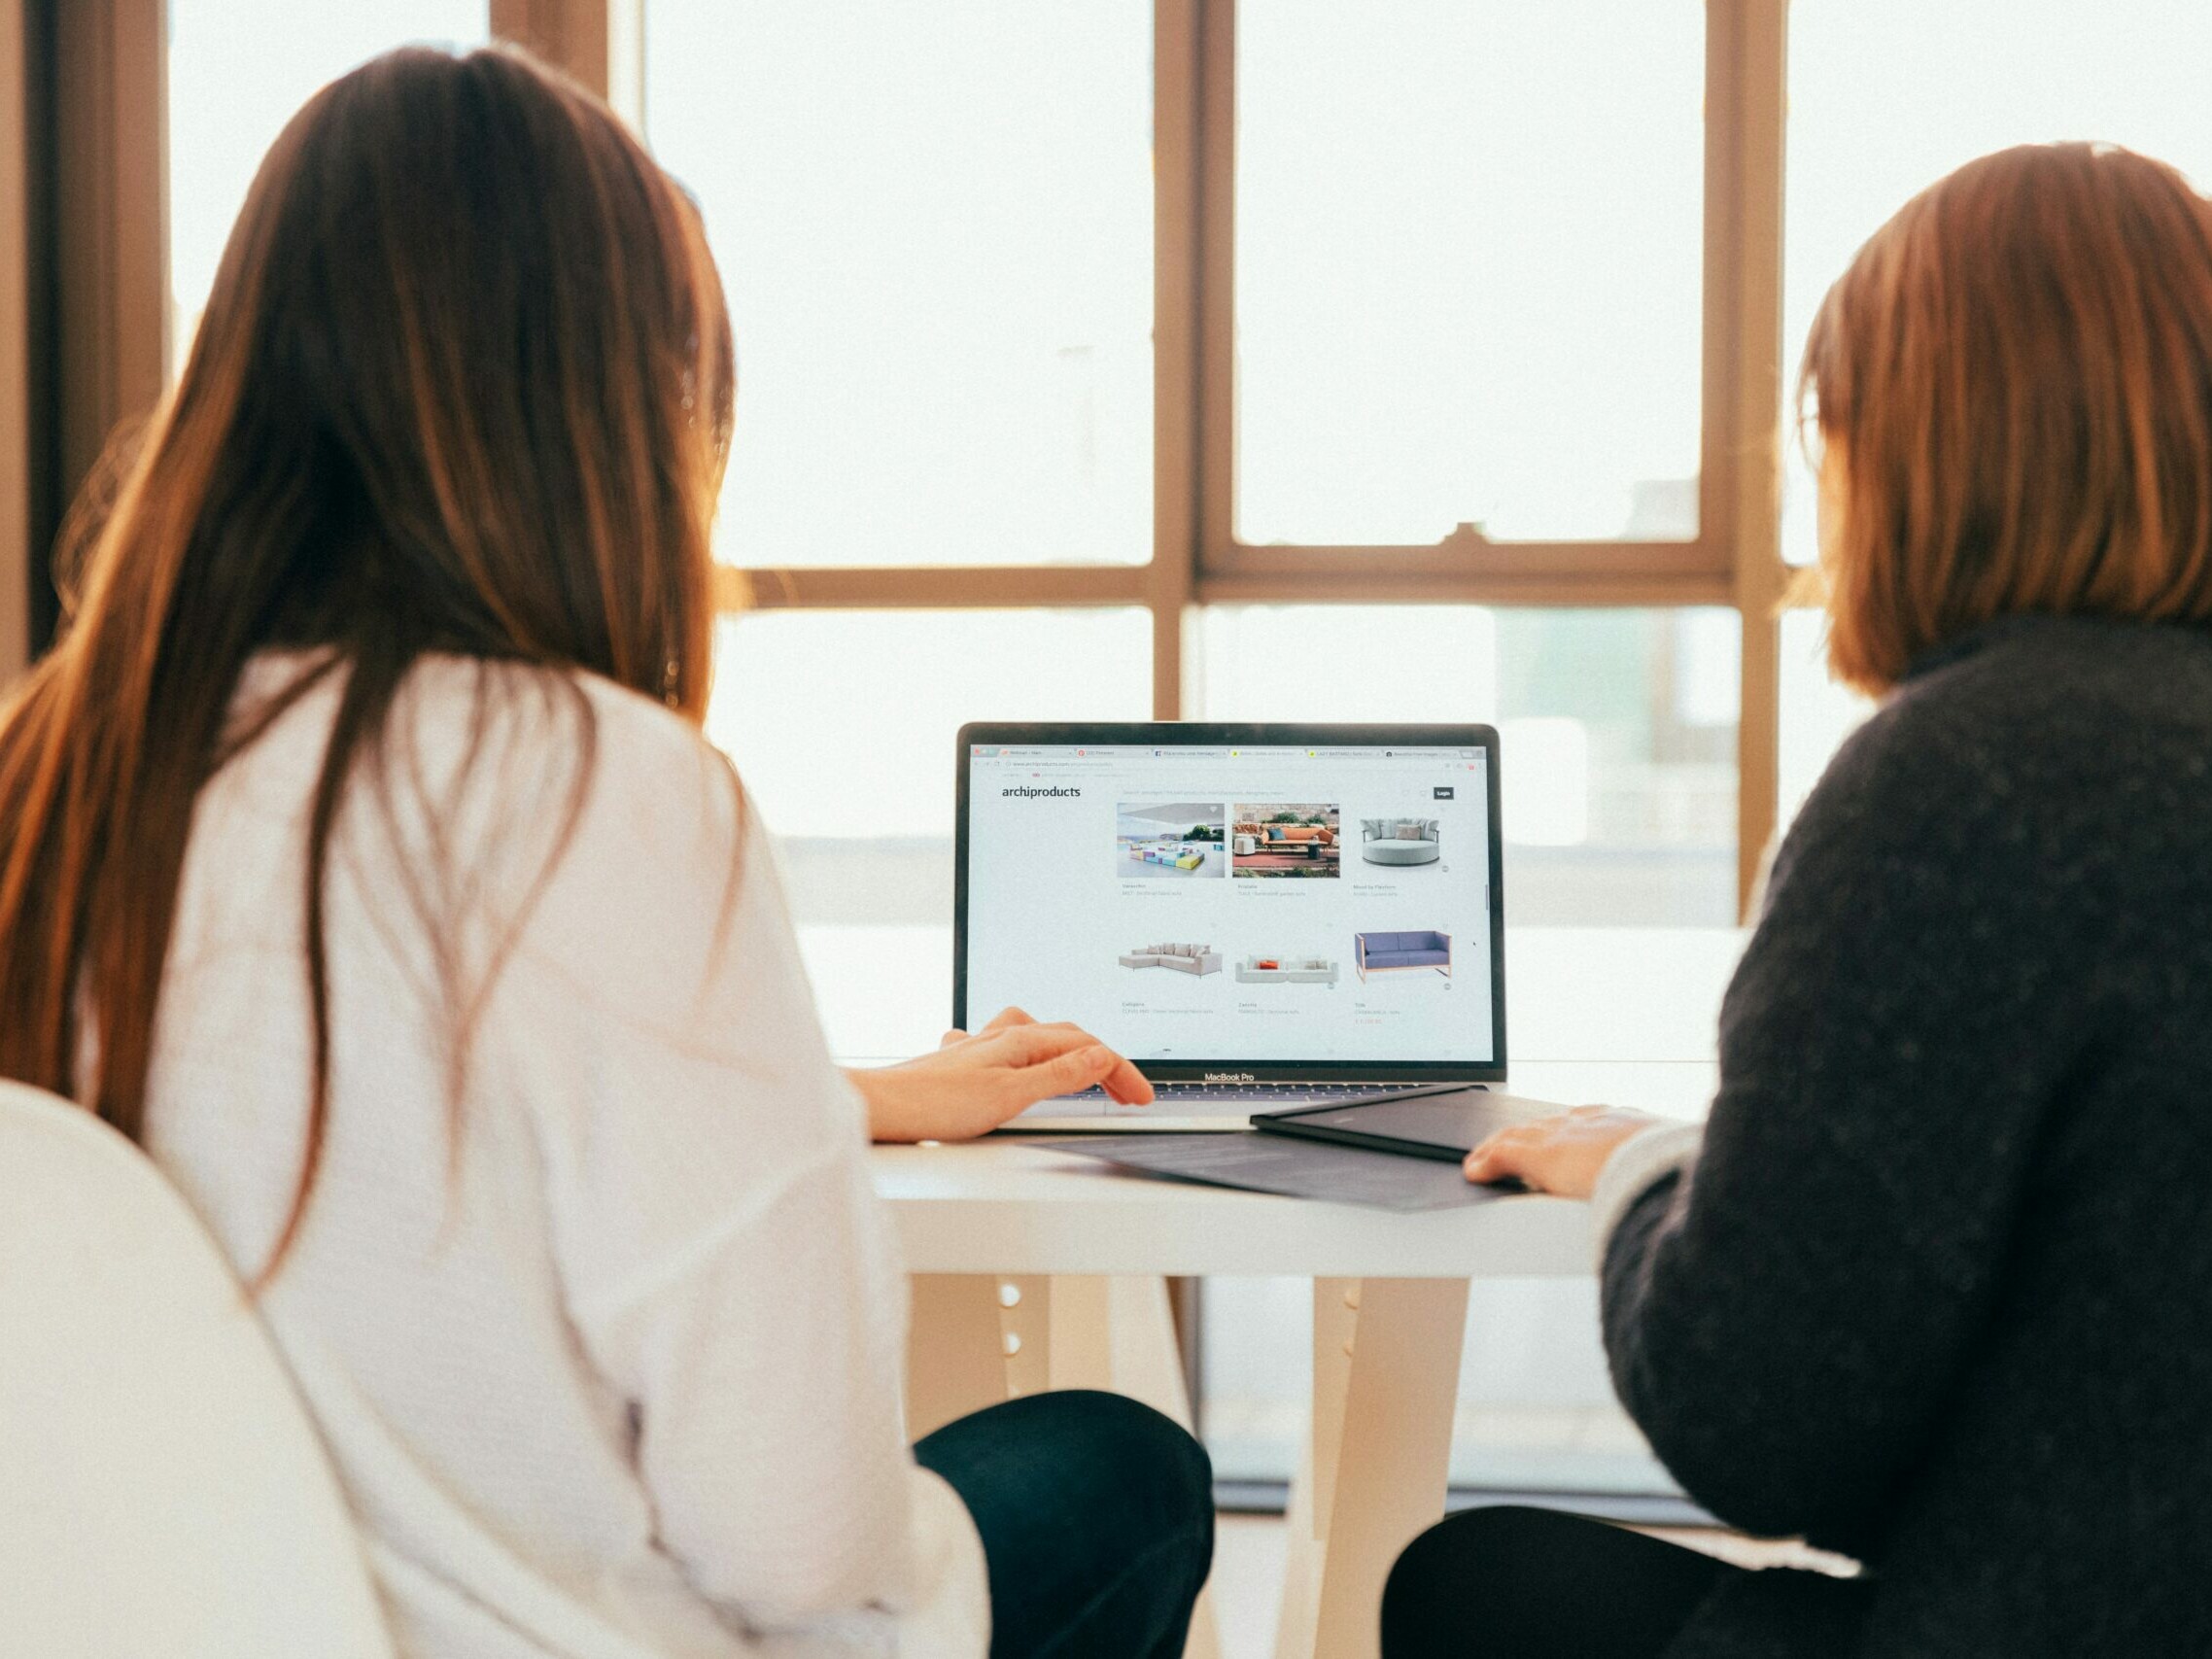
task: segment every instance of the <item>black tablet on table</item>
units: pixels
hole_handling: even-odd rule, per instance
[[[1459,1087],[1355,1103],[1312,1106],[1253,1115],[1252,1127],[1262,1132],[1357,1147],[1404,1156],[1456,1162],[1497,1130],[1530,1119],[1556,1114],[1562,1108],[1476,1087]]]

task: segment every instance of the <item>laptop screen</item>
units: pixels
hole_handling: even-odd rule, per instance
[[[1161,726],[1114,732],[1150,741],[1021,741],[1040,728],[972,727],[963,734],[958,1019],[982,1020],[1005,1005],[1082,1024],[1159,1076],[1201,1075],[1226,1066],[1279,1078],[1308,1067],[1354,1076],[1427,1067],[1477,1072],[1501,1059],[1496,959],[1495,735],[1487,728],[1420,728],[1414,741],[1344,742],[1322,728]]]

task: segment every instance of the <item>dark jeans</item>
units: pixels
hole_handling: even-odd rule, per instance
[[[1407,1547],[1393,1570],[1382,1603],[1383,1659],[1656,1659],[1720,1581],[1745,1571],[1680,1546],[1580,1516],[1525,1507],[1498,1506],[1467,1510],[1431,1528]]]
[[[974,1517],[986,1556],[993,1626],[990,1659],[1173,1659],[1181,1653],[1193,1602],[1207,1577],[1213,1547],[1211,1462],[1192,1436],[1157,1411],[1122,1396],[1065,1390],[1019,1399],[952,1422],[916,1443],[916,1459],[952,1485]]]

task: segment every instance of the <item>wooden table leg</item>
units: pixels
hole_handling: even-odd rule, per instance
[[[1052,1341],[1053,1279],[1039,1275],[1008,1275],[997,1281],[1001,1325],[1007,1355],[1009,1396],[1017,1398],[1046,1391],[1054,1386],[1050,1373],[1054,1349]]]
[[[1315,1395],[1313,1420],[1292,1503],[1290,1544],[1276,1659],[1372,1659],[1379,1651],[1379,1602],[1390,1569],[1407,1541],[1442,1516],[1468,1299],[1467,1280],[1317,1280],[1315,1290]]]
[[[1194,1423],[1185,1368],[1176,1337],[1169,1285],[1162,1277],[1120,1276],[1105,1281],[1111,1334],[1111,1376],[1114,1390],[1152,1406],[1189,1431]],[[1183,1659],[1218,1659],[1220,1648],[1218,1619],[1210,1585],[1202,1590],[1193,1609]]]
[[[916,1275],[912,1277],[907,1383],[907,1426],[910,1438],[918,1439],[947,1423],[1008,1398],[1008,1374],[999,1305],[999,1279],[988,1275]]]
[[[1147,1403],[1189,1430],[1192,1417],[1164,1279],[1150,1277],[1082,1277],[914,1275],[908,1380],[909,1432],[916,1439],[952,1419],[1012,1397],[1054,1389],[1089,1388],[1123,1394]],[[1184,1659],[1219,1659],[1218,1626],[1209,1587],[1194,1609]]]
[[[1150,1405],[1188,1430],[1193,1422],[1164,1279],[1154,1277],[1059,1277],[1045,1281],[1019,1279],[1021,1346],[1012,1364],[1029,1363],[1023,1378],[1040,1374],[1052,1389],[1093,1389],[1122,1394]],[[1219,1659],[1218,1626],[1210,1590],[1202,1592],[1192,1617],[1184,1659]]]
[[[1336,1470],[1360,1285],[1357,1279],[1315,1279],[1312,1288],[1312,1396],[1296,1471],[1289,1495],[1284,1582],[1276,1634],[1275,1659],[1315,1659],[1316,1624]]]
[[[1117,1328],[1109,1278],[1057,1276],[1051,1280],[1049,1318],[1050,1362],[1047,1368],[1051,1387],[1056,1390],[1081,1389],[1126,1392],[1118,1388],[1117,1360],[1125,1333]]]

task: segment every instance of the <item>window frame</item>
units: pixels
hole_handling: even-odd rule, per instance
[[[1474,525],[1463,523],[1433,543],[1249,543],[1235,534],[1237,414],[1235,370],[1236,3],[1228,0],[1205,10],[1200,49],[1207,90],[1199,138],[1210,211],[1200,220],[1203,321],[1201,335],[1201,569],[1211,576],[1268,578],[1286,570],[1301,583],[1341,578],[1386,592],[1410,586],[1462,599],[1459,584],[1470,579],[1501,603],[1560,604],[1547,596],[1563,588],[1596,585],[1599,604],[1618,605],[1623,582],[1643,583],[1646,604],[1728,604],[1732,568],[1727,524],[1731,448],[1725,429],[1734,410],[1718,357],[1705,345],[1725,328],[1731,250],[1713,244],[1731,218],[1706,213],[1702,260],[1699,535],[1688,539],[1493,539]],[[1710,119],[1716,66],[1708,49],[1705,190],[1726,187],[1727,156],[1714,154],[1726,121]]]
[[[1250,545],[1234,536],[1235,0],[1156,0],[1154,67],[1155,252],[1154,534],[1150,561],[1130,566],[723,568],[717,597],[725,608],[938,608],[1145,605],[1154,615],[1154,718],[1189,715],[1184,661],[1193,607],[1217,604],[1464,603],[1538,607],[1728,606],[1741,613],[1741,691],[1738,730],[1738,898],[1746,905],[1777,816],[1779,778],[1779,608],[1787,579],[1780,553],[1781,230],[1785,0],[1707,0],[1699,530],[1690,541],[1507,541],[1464,525],[1433,545]],[[565,0],[569,16],[633,13],[644,0]],[[564,0],[502,0],[506,8],[543,13]]]
[[[1779,811],[1780,609],[1788,574],[1780,554],[1781,236],[1787,0],[1706,0],[1706,51],[1699,532],[1692,541],[1506,541],[1465,527],[1427,546],[1247,546],[1234,537],[1234,132],[1236,0],[1154,0],[1154,492],[1151,559],[1135,566],[720,567],[714,591],[719,608],[880,609],[1141,606],[1152,614],[1152,715],[1176,719],[1190,712],[1185,660],[1195,607],[1218,604],[1465,603],[1528,607],[1729,606],[1741,613],[1737,851],[1739,902],[1747,902]],[[488,0],[491,35],[530,46],[642,124],[644,0]],[[162,180],[164,134],[158,120],[101,122],[104,157],[118,179]],[[159,0],[100,0],[133,49],[100,82],[136,84],[159,57]],[[159,340],[165,281],[146,282],[109,338]],[[149,260],[133,242],[106,265],[165,273],[165,244]],[[120,238],[150,222],[118,200],[99,218]],[[79,382],[114,387],[114,366],[86,364]],[[154,226],[166,187],[156,182]]]
[[[50,556],[69,505],[119,429],[144,418],[163,394],[167,365],[166,0],[0,0],[0,686],[10,685],[50,641],[60,617]]]

